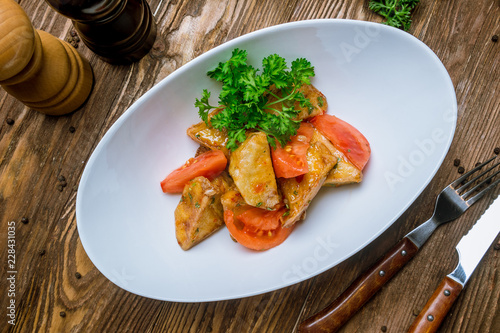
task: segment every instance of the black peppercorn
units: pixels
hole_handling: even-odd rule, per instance
[[[493,42],[497,42],[499,38],[498,35],[493,35],[491,39]]]
[[[60,314],[61,317],[65,317],[66,315],[67,314],[63,311],[61,311]]]
[[[462,174],[462,173],[466,172],[465,171],[464,167],[460,166],[458,169],[458,173]]]
[[[382,326],[381,329],[382,332],[387,332],[387,327],[386,326]]]
[[[26,217],[22,217],[21,221],[23,224],[27,224],[29,221],[30,220]]]
[[[45,255],[46,251],[45,253],[45,250],[42,250],[38,251],[38,254],[41,256]]]
[[[65,181],[66,181],[66,179],[63,175],[59,175],[57,179],[62,182]]]
[[[494,147],[494,152],[496,155],[500,154],[500,147],[496,147],[495,149]]]
[[[461,159],[455,159],[454,162],[454,166],[459,166],[461,161],[459,160]]]
[[[69,132],[72,133],[74,133],[76,129],[74,128],[76,127],[70,126],[69,128]]]
[[[63,190],[63,186],[59,184],[58,186],[57,184],[57,190],[60,192],[64,191]]]
[[[15,121],[11,118],[7,118],[6,121],[7,124],[9,125],[13,125]]]
[[[83,276],[78,272],[76,272],[75,275],[76,278],[79,279]]]

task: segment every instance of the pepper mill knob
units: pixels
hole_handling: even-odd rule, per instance
[[[0,69],[0,81],[5,80],[19,73],[28,63],[33,55],[35,44],[35,34],[32,25],[28,18],[16,3],[9,1],[2,1],[0,8]]]
[[[0,84],[4,90],[27,106],[42,113],[50,115],[60,115],[69,113],[80,107],[87,99],[92,89],[93,83],[93,74],[89,62],[68,44],[46,32],[34,29],[24,10],[13,0],[0,0]]]

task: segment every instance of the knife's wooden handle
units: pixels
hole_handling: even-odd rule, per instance
[[[335,332],[342,326],[396,273],[417,253],[418,247],[411,241],[405,237],[397,244],[380,260],[372,267],[352,283],[350,287],[328,306],[324,309],[301,323],[299,327],[299,332]]]
[[[415,320],[407,333],[421,333],[425,332],[427,333],[436,332],[451,307],[463,288],[461,284],[446,276],[433,294],[421,312]]]

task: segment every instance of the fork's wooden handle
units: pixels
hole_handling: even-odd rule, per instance
[[[353,282],[350,287],[328,306],[324,309],[306,320],[299,325],[299,332],[335,332],[341,327],[387,282],[417,253],[418,247],[411,241],[405,237],[397,244],[381,259],[367,271]]]
[[[445,277],[413,323],[408,332],[409,333],[431,333],[436,332],[456,299],[463,288],[461,284],[448,277]]]

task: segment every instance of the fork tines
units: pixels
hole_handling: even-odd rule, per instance
[[[496,155],[463,175],[450,184],[450,187],[455,190],[465,200],[467,200],[467,204],[471,205],[485,194],[495,187],[496,185],[500,183],[500,177],[493,182],[493,178],[500,173],[500,170],[492,171],[493,170],[500,165],[500,161],[492,165],[486,170],[472,179],[467,181],[468,177],[475,173],[494,160]],[[466,192],[465,191],[473,185],[475,185]],[[471,195],[476,192],[478,193],[471,197]]]

